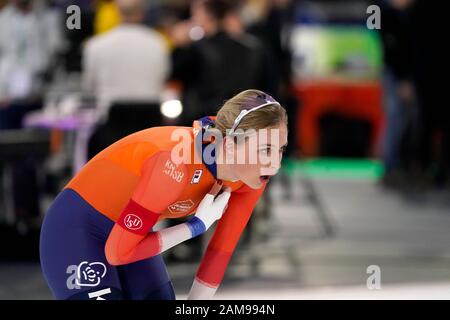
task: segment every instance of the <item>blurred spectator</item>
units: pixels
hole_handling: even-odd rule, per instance
[[[383,154],[385,173],[383,179],[384,185],[393,186],[403,181],[405,170],[411,167],[410,160],[412,155],[410,145],[415,142],[414,135],[417,131],[417,114],[414,99],[415,94],[412,79],[412,61],[413,37],[411,9],[414,0],[390,0],[381,2],[383,16],[381,34],[384,52],[383,84],[385,112],[387,120]]]
[[[411,54],[414,58],[414,79],[416,87],[419,108],[420,142],[415,159],[419,162],[419,176],[422,176],[421,180],[427,184],[432,179],[435,186],[442,187],[448,182],[448,173],[450,166],[450,109],[447,105],[448,97],[447,80],[450,61],[447,52],[442,46],[446,38],[447,22],[447,13],[443,8],[443,0],[432,4],[428,1],[416,0],[413,7],[414,23],[414,50]]]
[[[175,23],[189,18],[189,12],[190,0],[149,0],[145,16],[145,24],[159,30],[168,28]]]
[[[16,0],[10,2],[0,13],[0,105],[2,105],[2,128],[20,127],[21,118],[28,110],[33,109],[42,97],[45,77],[50,71],[51,62],[60,46],[60,38],[57,33],[58,27],[58,22],[54,15],[45,8],[39,8],[34,2],[27,0]],[[21,105],[12,109],[14,104]]]
[[[276,75],[272,80],[277,91],[275,94],[278,96],[291,85],[291,54],[289,44],[291,24],[293,19],[294,3],[288,0],[266,0],[264,1],[248,1],[242,10],[242,15],[244,19],[248,32],[259,38],[264,45],[272,62],[272,68]]]
[[[0,130],[17,129],[22,128],[22,120],[26,113],[41,108],[43,95],[45,94],[45,85],[52,73],[54,65],[51,63],[61,46],[61,38],[58,32],[59,14],[47,6],[48,3],[28,0],[15,0],[9,2],[0,12]],[[29,221],[40,216],[37,164],[30,149],[30,154],[12,162],[7,159],[0,159],[9,164],[10,185],[6,187],[12,191],[10,195],[14,219]],[[11,150],[15,145],[11,143]]]
[[[167,45],[170,51],[174,49],[174,44],[172,40],[172,31],[174,27],[178,25],[180,21],[186,20],[190,18],[190,12],[191,0],[151,0],[148,4],[145,16],[145,24],[157,30],[164,36]]]
[[[109,32],[99,35],[88,41],[84,50],[83,59],[83,84],[86,90],[97,98],[97,106],[102,119],[107,119],[106,123],[100,126],[91,139],[89,155],[91,157],[112,143],[126,135],[142,129],[161,124],[162,118],[159,110],[160,98],[170,67],[170,62],[166,45],[161,35],[142,24],[145,11],[145,2],[141,0],[116,0],[121,16],[121,24]]]
[[[222,104],[226,98],[232,96],[238,91],[250,88],[256,88],[270,92],[266,86],[267,61],[262,45],[256,38],[244,34],[239,26],[233,30],[231,34],[227,32],[227,28],[233,28],[230,24],[230,15],[234,15],[237,9],[235,2],[220,0],[201,0],[193,2],[191,7],[192,19],[175,26],[172,34],[174,43],[177,47],[173,53],[173,68],[172,79],[180,81],[183,86],[183,100],[184,110],[181,123],[191,126],[193,119],[198,118],[207,114],[213,115]]]

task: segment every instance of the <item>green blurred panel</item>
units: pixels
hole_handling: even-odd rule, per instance
[[[293,31],[292,46],[294,57],[294,70],[296,74],[325,77],[335,75],[358,79],[375,78],[379,76],[382,65],[382,51],[381,40],[377,32],[366,28],[362,26],[299,26]]]
[[[284,160],[282,169],[289,175],[307,175],[312,177],[323,178],[352,179],[377,180],[381,177],[384,171],[382,164],[378,160],[366,159],[353,159],[331,158],[317,158],[299,161],[301,160],[287,159]]]
[[[381,43],[378,35],[376,32],[359,27],[334,27],[323,30],[324,38],[322,42],[324,51],[328,53],[326,63],[332,72],[346,66],[358,64],[366,64],[369,76],[377,76],[382,64],[382,56]]]

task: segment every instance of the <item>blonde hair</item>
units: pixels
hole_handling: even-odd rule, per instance
[[[262,104],[267,103],[267,101],[273,101],[273,103],[245,115],[240,122],[237,128],[245,131],[249,129],[259,130],[259,129],[275,127],[283,123],[287,125],[288,119],[285,109],[271,97],[262,91],[254,89],[250,89],[241,92],[225,102],[216,114],[215,127],[217,129],[225,136],[228,130],[232,128],[236,119],[242,110],[247,110]]]

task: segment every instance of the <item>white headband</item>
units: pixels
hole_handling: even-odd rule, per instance
[[[251,112],[259,109],[269,105],[275,104],[280,105],[278,102],[274,101],[270,102],[268,102],[257,106],[247,110],[247,109],[241,111],[240,113],[235,120],[233,125],[229,132],[228,131],[228,135],[236,135],[235,131],[237,127],[243,118],[245,116]]]

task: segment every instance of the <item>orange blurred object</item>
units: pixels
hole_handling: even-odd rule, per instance
[[[319,119],[326,113],[333,112],[349,118],[368,120],[372,126],[373,130],[371,136],[371,145],[372,155],[375,155],[378,141],[380,137],[384,120],[384,115],[382,105],[382,89],[379,81],[361,81],[339,80],[316,80],[314,81],[305,81],[298,85],[294,89],[295,93],[299,98],[302,104],[301,108],[296,120],[298,129],[296,133],[299,147],[303,156],[312,157],[319,156],[320,148],[320,136]]]

